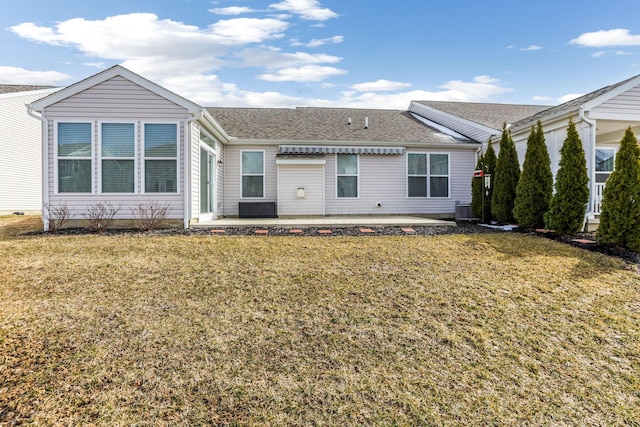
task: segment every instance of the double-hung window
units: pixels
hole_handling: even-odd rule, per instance
[[[358,173],[359,169],[358,154],[337,154],[337,198],[358,198]]]
[[[449,197],[449,155],[438,153],[409,153],[407,156],[407,191],[408,197]]]
[[[615,159],[615,152],[613,148],[603,148],[601,149],[596,149],[596,165],[595,169],[596,173],[595,178],[596,183],[605,183],[611,173],[614,169]]]
[[[265,176],[264,151],[242,151],[241,156],[241,192],[243,198],[263,198],[265,190]]]
[[[146,123],[144,126],[144,193],[178,193],[178,188],[177,168],[178,164],[178,128],[177,124],[156,123]]]
[[[58,193],[91,193],[93,187],[92,182],[92,124],[88,122],[81,123],[59,122],[57,125],[56,136],[57,140],[56,144],[57,160],[57,189]]]
[[[101,123],[101,183],[103,193],[133,193],[135,189],[135,125],[132,123]]]

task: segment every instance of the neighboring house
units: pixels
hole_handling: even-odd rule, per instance
[[[28,115],[24,106],[59,89],[48,86],[8,85],[0,84],[0,216],[16,212],[33,213],[42,211],[42,181],[41,168],[42,154],[42,128],[38,120]]]
[[[613,170],[615,155],[622,137],[627,127],[631,127],[637,136],[640,131],[640,75],[597,90],[573,100],[553,107],[499,104],[445,103],[426,101],[414,101],[409,109],[486,145],[490,137],[495,144],[499,141],[502,123],[506,122],[516,145],[520,162],[524,161],[526,142],[532,128],[540,119],[545,133],[546,144],[550,155],[552,170],[555,176],[559,165],[560,151],[566,137],[566,131],[569,120],[573,119],[582,140],[585,151],[590,181],[590,200],[587,213],[588,226],[592,229],[597,228],[602,200],[602,194],[606,180]]]
[[[204,108],[120,66],[115,66],[32,103],[29,107],[30,114],[40,113],[47,149],[44,156],[43,175],[46,186],[43,196],[45,206],[68,206],[77,220],[94,204],[108,202],[120,208],[116,220],[130,220],[138,204],[156,201],[170,205],[169,220],[184,227],[223,216],[267,216],[401,214],[454,217],[456,201],[470,202],[470,178],[480,143],[406,111],[312,108],[280,109]]]

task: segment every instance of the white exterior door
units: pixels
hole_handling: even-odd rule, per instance
[[[324,164],[278,164],[278,216],[320,216],[324,215],[324,201],[325,197],[324,190]]]

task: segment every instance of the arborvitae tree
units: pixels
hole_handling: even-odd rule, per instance
[[[520,174],[520,169],[516,149],[510,134],[506,129],[505,123],[500,143],[500,149],[496,164],[491,207],[491,211],[494,219],[500,222],[511,222],[513,219],[513,212],[514,202],[516,195],[516,189]]]
[[[473,177],[472,178],[471,186],[472,190],[472,197],[471,208],[474,216],[483,219],[483,196],[484,191],[483,178]],[[484,162],[484,154],[480,154],[480,155],[476,164],[476,170],[482,170]],[[486,203],[485,199],[484,203]]]
[[[615,159],[615,168],[607,180],[603,194],[602,209],[597,236],[598,240],[604,243],[609,243],[621,246],[636,251],[640,251],[640,147],[638,147],[638,141],[629,127],[620,143],[620,148]]]
[[[544,214],[548,211],[553,189],[553,175],[551,170],[549,153],[545,144],[544,132],[540,121],[538,121],[537,126],[532,128],[527,144],[527,148],[522,171],[517,187],[514,208],[514,216],[519,225],[529,228],[544,228]]]
[[[574,123],[570,119],[567,131],[567,136],[562,147],[560,161],[555,183],[555,191],[551,201],[549,211],[544,215],[545,227],[559,233],[571,235],[579,232],[583,225],[586,208],[589,198],[588,176],[584,148]]]
[[[497,157],[496,156],[492,141],[489,140],[487,149],[484,155],[485,174],[486,173],[490,175],[490,184],[488,189],[486,189],[487,194],[485,200],[485,221],[490,221],[494,218],[491,213],[491,205],[493,190],[495,175]]]

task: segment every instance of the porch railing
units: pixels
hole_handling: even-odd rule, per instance
[[[605,183],[595,183],[594,188],[594,194],[592,198],[592,211],[594,215],[600,215],[601,211],[602,204],[603,192],[605,187]]]

